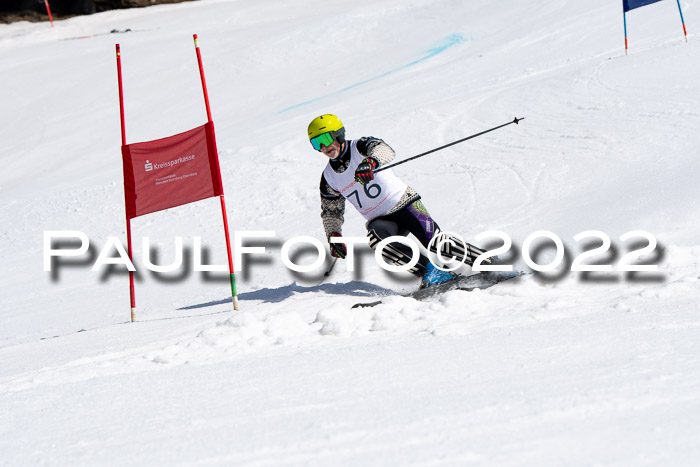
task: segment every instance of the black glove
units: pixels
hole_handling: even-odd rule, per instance
[[[378,166],[378,162],[374,159],[370,157],[367,157],[359,164],[355,172],[355,180],[360,184],[364,185],[374,179],[374,175],[372,171]]]
[[[329,246],[331,255],[336,258],[345,259],[347,252],[347,246],[343,243],[330,243],[330,239],[333,237],[342,237],[341,233],[334,232],[329,235]]]

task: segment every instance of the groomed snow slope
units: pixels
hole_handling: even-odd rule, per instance
[[[1,123],[0,222],[3,279],[0,291],[0,465],[697,465],[700,454],[700,320],[699,136],[700,10],[697,0],[681,1],[690,37],[684,42],[675,2],[660,2],[628,13],[631,55],[624,55],[620,4],[601,0],[469,1],[203,1],[104,13],[47,24],[0,24]],[[566,244],[567,259],[556,277],[529,277],[482,291],[449,293],[425,303],[394,296],[378,307],[351,311],[351,304],[418,286],[414,281],[385,275],[366,249],[353,273],[340,261],[328,279],[290,274],[279,257],[282,242],[302,234],[324,240],[319,215],[318,182],[325,160],[309,146],[304,129],[313,116],[333,112],[343,118],[349,137],[372,135],[388,141],[401,159],[522,116],[527,120],[397,168],[397,173],[422,194],[424,203],[443,229],[458,232],[469,240],[486,230],[502,230],[513,239],[517,268],[526,269],[519,252],[527,235],[540,230],[554,231]],[[275,238],[256,241],[268,251],[237,266],[241,311],[232,313],[227,278],[186,272],[156,276],[142,268],[140,238],[149,235],[164,265],[174,258],[173,239],[201,237],[212,262],[226,262],[219,203],[213,199],[135,219],[137,323],[129,323],[128,280],[122,270],[89,271],[109,236],[125,240],[118,101],[114,43],[122,44],[128,142],[156,139],[198,126],[206,120],[191,34],[200,36],[232,231],[275,231]],[[631,247],[618,238],[627,231],[646,230],[658,240],[656,251],[641,260],[659,265],[658,273],[571,273],[570,262],[583,248],[572,237],[587,230],[599,230],[611,237],[615,250],[596,259],[614,266]],[[49,272],[43,272],[44,231],[79,230],[90,236],[91,253]],[[344,234],[364,236],[364,220],[348,207]],[[544,265],[555,255],[546,247],[537,258]]]

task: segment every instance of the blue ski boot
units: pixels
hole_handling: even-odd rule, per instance
[[[443,271],[436,267],[432,263],[428,263],[425,270],[423,278],[420,285],[419,290],[424,289],[431,286],[443,283],[456,279],[457,275],[447,271]]]

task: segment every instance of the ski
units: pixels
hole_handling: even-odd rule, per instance
[[[459,276],[453,280],[405,294],[396,294],[399,296],[409,297],[421,301],[449,291],[455,290],[470,291],[477,289],[485,289],[502,282],[523,276],[526,273],[520,272],[480,272],[467,276]],[[383,303],[383,300],[378,300],[371,302],[363,302],[354,304],[351,308],[362,308],[373,307]]]

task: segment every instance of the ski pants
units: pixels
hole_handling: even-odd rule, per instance
[[[426,250],[436,253],[439,245],[441,255],[446,258],[454,258],[471,266],[477,256],[485,252],[472,245],[463,243],[459,241],[450,241],[451,236],[441,233],[438,226],[419,199],[409,205],[393,213],[376,218],[368,222],[367,226],[370,247],[374,249],[383,240],[392,236],[407,236],[411,234],[417,239]],[[402,266],[408,264],[412,258],[412,251],[410,247],[399,242],[392,242],[385,246],[381,253],[386,263]],[[421,278],[430,259],[421,253],[417,263],[407,271]],[[437,238],[430,244],[436,235],[443,238]]]

